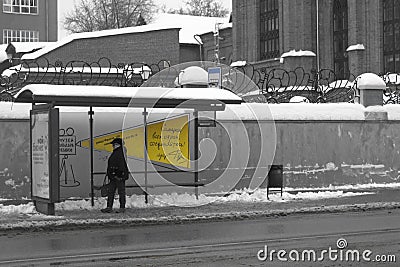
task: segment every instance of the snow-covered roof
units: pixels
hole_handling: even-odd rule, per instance
[[[34,50],[41,49],[45,47],[54,43],[56,42],[12,42],[11,44],[13,45],[16,51],[16,53],[26,53],[30,52]]]
[[[213,31],[214,31],[217,23],[221,23],[220,28],[228,26],[229,17],[209,17],[197,16],[174,14],[162,13],[157,15],[154,21],[149,25],[159,26],[163,25],[167,25],[171,27],[181,28],[179,35],[179,43],[198,44],[196,40],[194,39],[194,35],[198,34],[198,35]]]
[[[92,32],[75,33],[68,36],[55,43],[36,52],[24,55],[21,59],[35,59],[75,40],[117,35],[148,32],[171,29],[180,29],[179,34],[179,43],[186,44],[198,44],[193,35],[206,33],[215,29],[215,24],[227,22],[230,18],[208,17],[195,16],[175,14],[160,13],[157,14],[152,22],[146,25],[116,29],[105,30]]]
[[[230,91],[212,88],[175,88],[153,87],[122,87],[100,86],[59,85],[39,84],[32,84],[24,86],[19,93],[15,95],[15,101],[20,102],[29,103],[33,102],[38,103],[53,103],[57,106],[85,106],[118,107],[138,107],[173,108],[177,107],[182,108],[195,108],[199,110],[224,110],[224,104],[239,104],[243,101],[240,97]]]
[[[227,22],[223,23],[219,23],[218,29],[221,31],[227,29],[231,29],[233,27],[233,23]],[[215,32],[216,29],[212,30],[210,30],[203,33],[201,34],[206,34],[208,33]]]

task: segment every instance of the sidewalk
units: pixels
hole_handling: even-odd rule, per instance
[[[196,207],[184,207],[166,206],[162,207],[150,206],[128,208],[124,214],[113,213],[109,214],[100,213],[100,206],[87,209],[56,210],[56,216],[47,216],[34,212],[33,203],[5,206],[1,204],[4,208],[13,209],[27,208],[28,212],[10,212],[6,214],[0,214],[0,232],[11,231],[31,231],[80,228],[99,227],[106,227],[114,225],[142,225],[210,221],[239,220],[253,218],[263,218],[277,216],[286,216],[292,214],[347,212],[351,211],[356,212],[379,209],[400,209],[400,188],[378,188],[362,190],[366,194],[360,195],[328,198],[322,199],[307,199],[285,200],[285,198],[296,193],[284,193],[283,200],[280,199],[280,194],[274,194],[273,198],[279,201],[239,201],[231,200],[224,202],[219,201]],[[352,190],[355,192],[360,190]]]

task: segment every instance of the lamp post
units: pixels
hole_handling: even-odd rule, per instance
[[[141,71],[140,69],[140,74],[143,80],[146,81],[147,81],[152,73],[151,69],[147,65],[143,65]]]

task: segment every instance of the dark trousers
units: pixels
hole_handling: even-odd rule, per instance
[[[111,189],[108,196],[107,201],[107,207],[112,208],[113,206],[114,201],[114,197],[116,189],[118,189],[119,199],[120,204],[120,208],[125,208],[126,200],[125,181],[126,180],[123,180],[111,179],[110,183],[111,185]]]

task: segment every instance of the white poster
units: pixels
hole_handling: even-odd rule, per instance
[[[32,114],[31,122],[32,132],[32,156],[32,196],[46,199],[50,199],[50,191],[49,168],[49,131],[48,127],[49,123],[49,116],[48,112],[44,113],[40,113]]]

